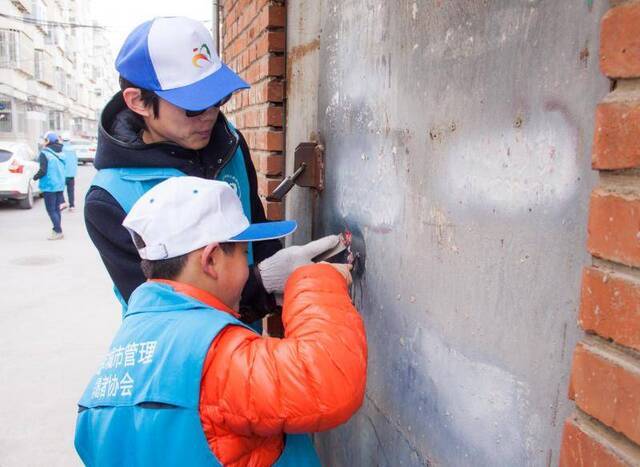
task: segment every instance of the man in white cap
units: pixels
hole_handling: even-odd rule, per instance
[[[319,467],[320,463],[308,433],[329,430],[348,420],[362,404],[366,382],[367,348],[363,322],[350,300],[348,288],[351,279],[348,265],[313,264],[300,267],[288,278],[284,296],[283,319],[286,338],[280,339],[260,336],[239,320],[240,298],[248,273],[248,241],[259,242],[284,236],[295,230],[295,221],[250,224],[234,191],[227,183],[192,177],[174,177],[149,190],[135,204],[124,221],[142,260],[142,267],[148,280],[134,291],[122,323],[97,373],[93,376],[80,401],[74,446],[87,466],[202,466],[231,465],[293,467]]]
[[[237,91],[250,86],[224,64],[216,54],[209,31],[200,22],[182,17],[162,17],[145,22],[133,30],[124,43],[116,60],[121,89],[104,108],[100,121],[97,151],[94,165],[99,170],[86,197],[85,218],[88,233],[97,248],[114,283],[114,289],[125,309],[131,292],[145,280],[138,263],[137,252],[128,234],[121,224],[134,202],[152,186],[170,177],[186,175],[225,181],[235,188],[247,217],[253,222],[266,222],[264,210],[257,192],[257,178],[248,147],[241,133],[228,122],[219,108]],[[275,308],[274,294],[282,292],[285,278],[299,265],[309,263],[318,247],[328,251],[340,241],[335,235],[323,239],[309,248],[305,246],[282,250],[281,242],[274,240],[249,246],[250,275],[243,293],[241,312],[244,321],[253,322]]]

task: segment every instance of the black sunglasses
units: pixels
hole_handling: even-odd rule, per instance
[[[191,110],[186,110],[185,108],[185,113],[187,117],[195,117],[200,115],[204,113],[208,110],[213,107],[218,108],[222,106],[228,102],[232,96],[233,95],[228,95],[210,107],[200,110],[195,111]]]

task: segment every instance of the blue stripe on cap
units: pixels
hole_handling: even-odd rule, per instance
[[[155,92],[162,98],[179,107],[184,109],[197,111],[209,108],[223,98],[241,89],[246,89],[250,87],[247,83],[234,72],[224,64],[221,64],[221,68],[210,75],[192,84],[178,88]]]
[[[116,59],[116,69],[122,77],[131,82],[144,89],[151,90],[159,90],[161,87],[150,57],[148,45],[148,36],[154,20],[151,20],[141,24],[132,31],[125,41]]]
[[[294,221],[279,221],[275,222],[269,222],[252,224],[244,231],[228,240],[229,242],[262,241],[280,238],[290,234],[296,230],[298,224]]]

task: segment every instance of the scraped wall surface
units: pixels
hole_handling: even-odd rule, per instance
[[[363,408],[348,425],[315,438],[325,465],[536,465],[557,465],[563,421],[571,410],[566,396],[571,355],[579,334],[576,324],[581,269],[590,259],[585,249],[588,196],[596,180],[589,167],[595,105],[608,91],[608,81],[598,73],[598,26],[607,2],[535,0],[427,0],[421,1],[321,0],[303,9],[305,2],[287,2],[287,160],[296,144],[317,135],[326,148],[326,189],[315,202],[299,189],[288,196],[287,212],[310,226],[299,234],[316,236],[348,228],[366,244],[366,266],[354,287],[354,299],[366,322],[370,348],[368,390]]]

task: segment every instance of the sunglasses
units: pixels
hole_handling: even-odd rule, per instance
[[[233,95],[228,95],[210,107],[200,110],[195,111],[191,110],[184,110],[187,117],[195,117],[200,115],[204,113],[213,107],[214,108],[218,108],[222,106],[228,102],[232,96]]]

